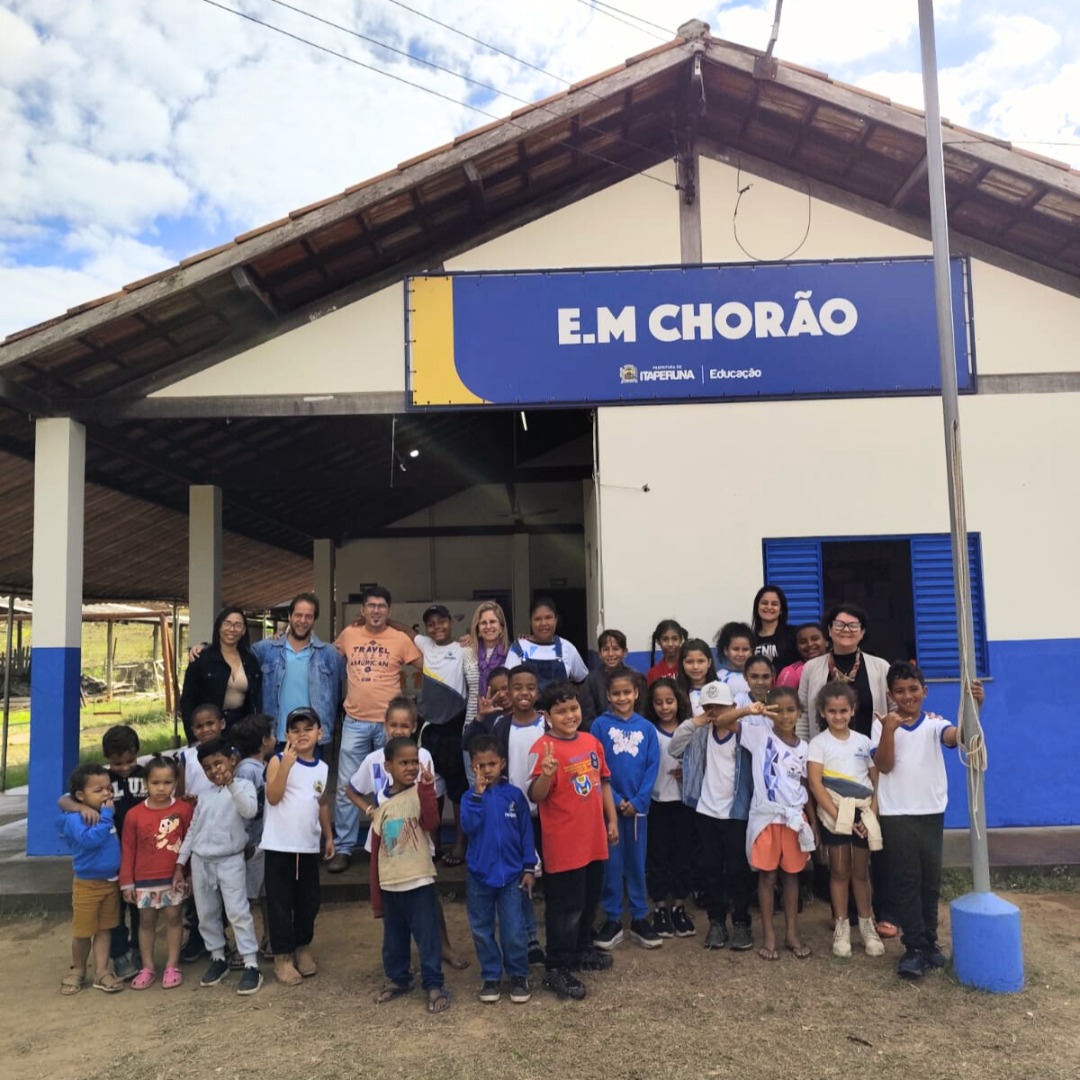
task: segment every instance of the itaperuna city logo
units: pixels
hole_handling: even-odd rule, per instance
[[[619,367],[619,376],[621,384],[630,384],[637,383],[638,379],[638,370],[636,366],[631,364],[626,364]]]

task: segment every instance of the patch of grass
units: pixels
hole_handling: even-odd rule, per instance
[[[1039,869],[1021,868],[997,868],[991,870],[991,886],[996,891],[1012,891],[1025,893],[1080,892],[1080,868],[1069,866],[1057,866]],[[951,868],[943,870],[941,900],[946,903],[971,891],[973,884],[971,871],[966,868]]]

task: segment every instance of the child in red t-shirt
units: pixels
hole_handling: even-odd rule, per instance
[[[609,845],[618,842],[618,820],[609,783],[610,774],[599,742],[592,736],[578,730],[582,715],[575,686],[562,681],[546,687],[537,706],[548,715],[548,731],[530,750],[534,764],[528,797],[538,805],[542,832],[547,946],[544,985],[561,999],[582,1000],[587,988],[573,975],[573,970],[603,970],[612,966],[612,957],[592,947],[592,925],[602,886]]]
[[[154,947],[159,911],[166,926],[167,958],[162,981],[164,989],[176,988],[184,981],[179,966],[182,935],[182,906],[188,890],[174,887],[174,872],[182,842],[192,822],[193,809],[190,803],[175,797],[179,769],[174,758],[152,758],[146,768],[145,782],[147,797],[128,811],[123,824],[119,882],[124,901],[139,908],[138,936],[143,965],[131,982],[132,990],[146,990],[155,982]]]

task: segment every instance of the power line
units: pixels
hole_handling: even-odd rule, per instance
[[[536,103],[475,79],[463,73],[408,51],[386,43],[287,2],[287,0],[270,0],[271,3],[313,20],[389,52],[459,79],[470,85],[527,106],[531,105],[544,112],[551,112],[550,108],[540,103]],[[646,146],[619,134],[619,139],[630,147],[652,153],[653,148]],[[584,129],[594,131],[605,135],[610,133],[596,125],[586,123],[579,126]]]
[[[418,83],[315,42],[244,12],[229,7],[215,0],[202,0],[202,2],[277,33],[366,70],[434,96],[457,106],[474,112],[518,130],[529,133],[525,128],[508,117],[503,117],[465,101],[460,100],[431,87]],[[639,171],[620,162],[614,161],[594,152],[561,140],[553,140],[553,144],[619,169],[632,176],[639,176],[678,190],[678,185],[645,171]]]
[[[577,0],[583,5],[620,23],[660,40],[669,41],[677,35],[673,33],[666,28],[634,14],[605,3],[600,0]],[[663,31],[665,36],[661,37],[652,30],[646,29],[647,25]],[[628,20],[638,20],[633,22]],[[638,25],[642,23],[646,25]]]

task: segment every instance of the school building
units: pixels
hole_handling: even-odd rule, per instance
[[[80,602],[153,595],[186,563],[193,638],[206,635],[220,601],[253,605],[278,581],[283,599],[302,582],[328,599],[317,632],[332,635],[366,583],[390,587],[399,614],[434,598],[465,614],[479,598],[499,598],[520,630],[531,596],[552,594],[564,610],[564,634],[585,645],[602,626],[620,627],[643,662],[654,624],[669,616],[709,639],[725,619],[745,618],[763,580],[786,588],[796,621],[817,617],[831,600],[860,601],[874,620],[866,650],[888,658],[916,657],[933,679],[930,706],[955,716],[958,672],[922,113],[711,35],[695,21],[675,40],[362,183],[6,340],[0,348],[0,443],[9,476],[33,485],[33,560],[26,544],[0,568],[5,585],[32,590],[35,608],[29,852],[54,853],[53,806],[77,751]],[[955,124],[944,126],[971,575],[980,673],[987,679],[988,819],[991,826],[1080,825],[1074,779],[1080,770],[1074,673],[1080,669],[1080,579],[1072,555],[1080,445],[1080,173]],[[967,824],[962,772],[954,767],[948,825]],[[90,523],[87,491],[113,499],[110,521]],[[94,554],[105,529],[120,546],[107,561]],[[259,590],[242,575],[258,567]]]

